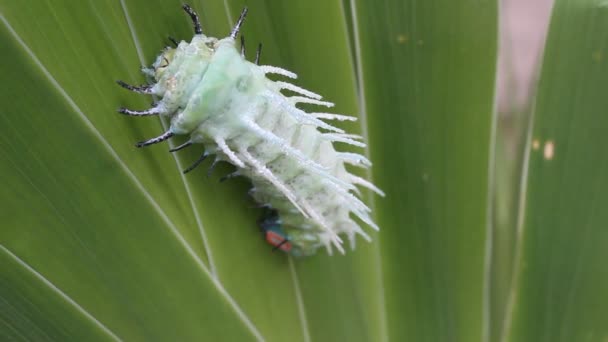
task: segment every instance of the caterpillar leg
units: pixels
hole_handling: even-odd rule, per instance
[[[168,131],[159,136],[145,141],[139,142],[135,146],[139,148],[158,143],[164,141],[168,139],[174,135],[172,132]]]
[[[239,171],[234,171],[236,172],[233,172],[221,177],[219,180],[219,182],[224,182],[228,180],[242,175]]]
[[[179,44],[176,39],[170,36],[168,36],[168,38],[175,46],[176,48]]]
[[[175,152],[185,148],[192,145],[193,143],[191,141],[187,141],[187,142],[178,146],[174,148],[169,150],[169,152]]]
[[[209,154],[206,152],[204,152],[192,165],[183,171],[183,174],[185,174],[193,170],[198,166],[207,158]]]
[[[120,80],[115,81],[122,87],[129,90],[137,93],[146,94],[153,94],[152,89],[153,85],[146,85],[136,86],[130,85]]]
[[[194,27],[195,34],[202,34],[202,28],[197,14],[189,5],[185,4],[182,7],[187,14],[191,17]]]

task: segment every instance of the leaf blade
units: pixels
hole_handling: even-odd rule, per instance
[[[493,114],[493,96],[496,55],[497,8],[494,0],[472,3],[397,1],[384,2],[383,7],[371,1],[355,1],[359,29],[372,159],[374,163],[374,179],[387,193],[387,201],[378,201],[376,206],[380,225],[380,250],[385,292],[389,339],[431,341],[452,339],[461,340],[481,340],[485,317],[483,292],[486,280],[484,261],[486,254],[488,195],[488,172]]]
[[[608,276],[599,260],[605,260],[608,237],[605,229],[608,218],[602,208],[608,199],[605,195],[608,184],[606,159],[602,143],[608,123],[604,114],[607,103],[605,92],[608,69],[604,57],[606,49],[606,19],[608,14],[601,3],[593,1],[560,1],[555,2],[549,32],[526,151],[528,159],[523,171],[527,176],[519,227],[516,266],[503,340],[571,341],[576,340],[601,341],[607,337],[605,324]]]

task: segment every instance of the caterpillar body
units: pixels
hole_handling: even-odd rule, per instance
[[[164,115],[170,118],[170,128],[160,136],[138,143],[137,147],[148,146],[168,139],[175,135],[190,135],[188,141],[171,152],[199,143],[204,145],[204,152],[194,165],[184,172],[190,171],[209,155],[215,155],[216,161],[225,161],[235,165],[236,171],[228,176],[245,176],[251,180],[253,187],[250,193],[257,202],[268,208],[260,223],[267,241],[277,249],[299,256],[314,254],[319,247],[325,246],[331,254],[332,246],[344,253],[341,235],[347,235],[353,248],[356,234],[371,240],[354,218],[378,230],[370,215],[370,209],[359,199],[357,185],[369,188],[383,196],[383,192],[369,182],[347,171],[345,163],[367,168],[372,165],[363,155],[336,151],[333,143],[342,143],[364,147],[358,136],[351,135],[329,124],[324,120],[354,120],[355,118],[331,113],[306,113],[295,105],[302,103],[331,107],[331,103],[322,101],[321,96],[287,82],[269,80],[267,73],[295,79],[295,74],[277,67],[259,65],[260,43],[254,64],[244,59],[244,40],[239,51],[235,41],[247,12],[245,7],[228,38],[218,39],[204,35],[196,13],[186,4],[184,8],[193,21],[195,34],[190,42],[173,40],[175,47],[166,47],[151,66],[142,71],[155,81],[148,85],[134,86],[118,81],[121,86],[139,93],[153,95],[159,99],[152,108],[138,112],[121,107],[118,112],[132,116]],[[283,95],[283,89],[295,94],[291,96]]]

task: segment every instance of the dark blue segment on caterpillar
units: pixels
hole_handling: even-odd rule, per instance
[[[280,249],[285,252],[296,256],[300,254],[297,251],[289,241],[289,237],[282,229],[280,219],[276,210],[269,209],[265,209],[263,216],[259,221],[259,225],[263,233],[266,240],[270,245],[274,246],[274,250]]]

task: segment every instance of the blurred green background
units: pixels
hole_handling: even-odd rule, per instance
[[[251,60],[258,42],[263,42],[262,64],[284,67],[299,74],[298,84],[336,103],[335,112],[359,116],[359,121],[342,126],[367,137],[372,170],[363,174],[387,192],[385,198],[366,194],[381,231],[371,233],[374,242],[358,241],[356,250],[330,257],[322,250],[314,257],[295,259],[274,252],[262,239],[255,222],[260,213],[246,196],[249,185],[242,178],[219,184],[218,179],[232,169],[224,164],[207,177],[209,162],[184,177],[181,172],[202,153],[195,148],[171,155],[165,143],[137,151],[133,143],[161,134],[164,123],[155,118],[127,118],[116,113],[117,107],[147,108],[152,100],[120,89],[114,80],[136,84],[146,82],[139,69],[151,63],[170,36],[189,41],[193,27],[177,0],[25,0],[0,0],[0,40],[2,48],[0,107],[0,321],[0,341],[14,341],[600,341],[608,340],[608,165],[603,138],[608,127],[608,4],[598,0],[555,0],[546,44],[528,106],[498,110],[496,88],[500,7],[497,0],[249,0],[191,0],[208,36],[225,37],[245,4],[250,12],[243,29]],[[184,142],[177,137],[169,146]]]

